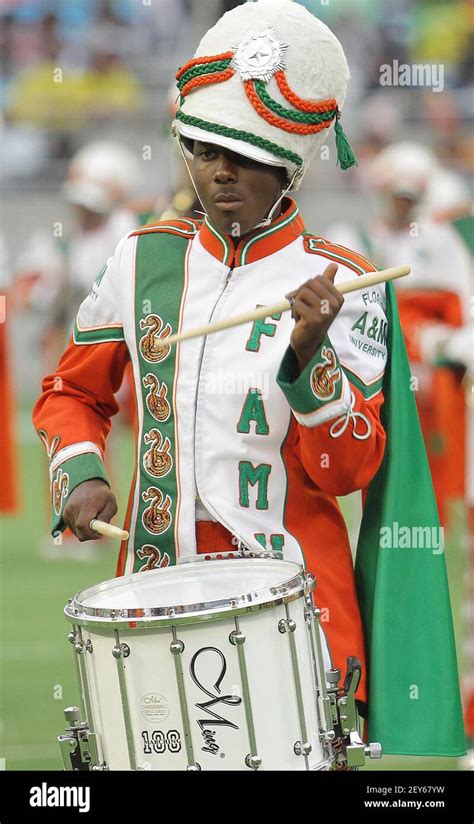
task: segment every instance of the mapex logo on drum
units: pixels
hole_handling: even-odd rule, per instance
[[[168,702],[166,698],[160,694],[156,693],[147,693],[142,698],[140,702],[140,712],[143,718],[150,724],[160,723],[168,718],[170,710]]]
[[[190,674],[195,684],[205,695],[209,696],[210,700],[194,704],[197,708],[207,713],[207,718],[197,719],[204,741],[201,751],[216,755],[220,752],[220,746],[216,740],[217,732],[214,727],[228,727],[238,730],[239,728],[236,724],[213,711],[210,707],[215,707],[220,704],[231,706],[239,706],[243,699],[235,695],[221,695],[220,686],[227,670],[227,664],[224,654],[217,647],[205,647],[200,649],[193,655],[190,665]],[[208,653],[206,662],[201,659],[202,671],[206,675],[200,675],[200,681],[196,673],[198,659]],[[215,692],[211,692],[209,688],[203,682],[210,683]],[[216,654],[218,659],[217,663],[218,667],[216,679],[215,660]],[[214,657],[212,664],[209,662]],[[224,753],[220,753],[222,758]]]

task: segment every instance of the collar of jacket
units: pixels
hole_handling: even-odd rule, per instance
[[[298,204],[291,198],[286,198],[283,202],[286,206],[285,211],[267,227],[258,229],[242,238],[236,246],[235,239],[230,235],[219,232],[211,222],[207,215],[199,232],[199,237],[202,244],[209,253],[229,267],[233,268],[254,262],[273,254],[291,243],[305,231],[305,224],[299,212]]]

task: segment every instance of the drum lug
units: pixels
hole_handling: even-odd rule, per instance
[[[294,751],[295,755],[299,756],[303,755],[307,756],[311,753],[313,748],[310,742],[305,742],[303,745],[300,741],[296,741],[294,745]]]
[[[98,755],[98,742],[96,734],[90,732],[87,723],[80,721],[80,711],[78,707],[72,706],[64,710],[65,718],[69,725],[66,729],[65,734],[57,736],[65,771],[109,770],[105,762],[100,765]]]
[[[73,631],[68,634],[68,639],[73,646],[77,654],[82,654],[84,650],[84,643],[81,635],[79,631]]]
[[[68,635],[68,639],[70,643],[74,646],[75,651],[79,654],[81,654],[85,651],[91,653],[93,652],[93,645],[90,639],[84,641],[81,636],[79,632],[75,631],[71,631]]]
[[[112,650],[113,657],[117,659],[129,657],[130,653],[130,649],[128,645],[124,642],[115,645]]]
[[[170,652],[175,655],[178,655],[183,653],[185,647],[184,643],[180,640],[176,638],[170,643]]]
[[[296,624],[294,620],[290,618],[285,619],[280,619],[278,623],[278,629],[281,634],[285,634],[287,632],[295,632],[296,628]]]
[[[235,646],[236,645],[243,645],[246,640],[246,636],[239,630],[235,630],[230,633],[229,638],[230,643]]]
[[[196,763],[187,766],[186,769],[188,771],[201,771],[202,768],[201,767],[199,763],[195,762]]]
[[[252,769],[257,770],[261,766],[262,762],[262,758],[257,755],[253,755],[248,754],[245,759],[246,766]]]

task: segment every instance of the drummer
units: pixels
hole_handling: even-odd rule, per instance
[[[335,666],[344,670],[348,654],[360,658],[363,676],[356,696],[366,700],[365,647],[347,531],[336,497],[367,488],[382,463],[386,438],[380,417],[384,371],[388,356],[384,284],[341,297],[337,285],[377,268],[365,257],[308,232],[291,193],[298,189],[312,159],[327,136],[335,130],[338,163],[344,170],[356,162],[339,121],[350,73],[341,45],[329,29],[300,5],[286,0],[263,1],[241,5],[222,17],[204,37],[194,57],[176,74],[181,97],[173,128],[205,213],[204,219],[177,219],[145,227],[124,237],[78,310],[74,333],[55,373],[46,377],[32,417],[51,460],[52,532],[55,536],[68,526],[82,542],[100,537],[88,527],[92,517],[110,522],[118,508],[103,465],[104,450],[125,368],[132,362],[137,399],[136,464],[125,522],[130,538],[121,545],[117,575],[164,567],[192,554],[266,549],[305,564],[317,579],[317,599]],[[281,301],[286,294],[293,299],[292,311],[162,349],[156,343],[174,333]]]

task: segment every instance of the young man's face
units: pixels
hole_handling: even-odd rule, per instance
[[[201,201],[211,221],[221,232],[239,236],[247,233],[264,218],[281,194],[285,186],[285,172],[282,168],[269,166],[249,159],[213,144],[194,141],[193,175]]]

